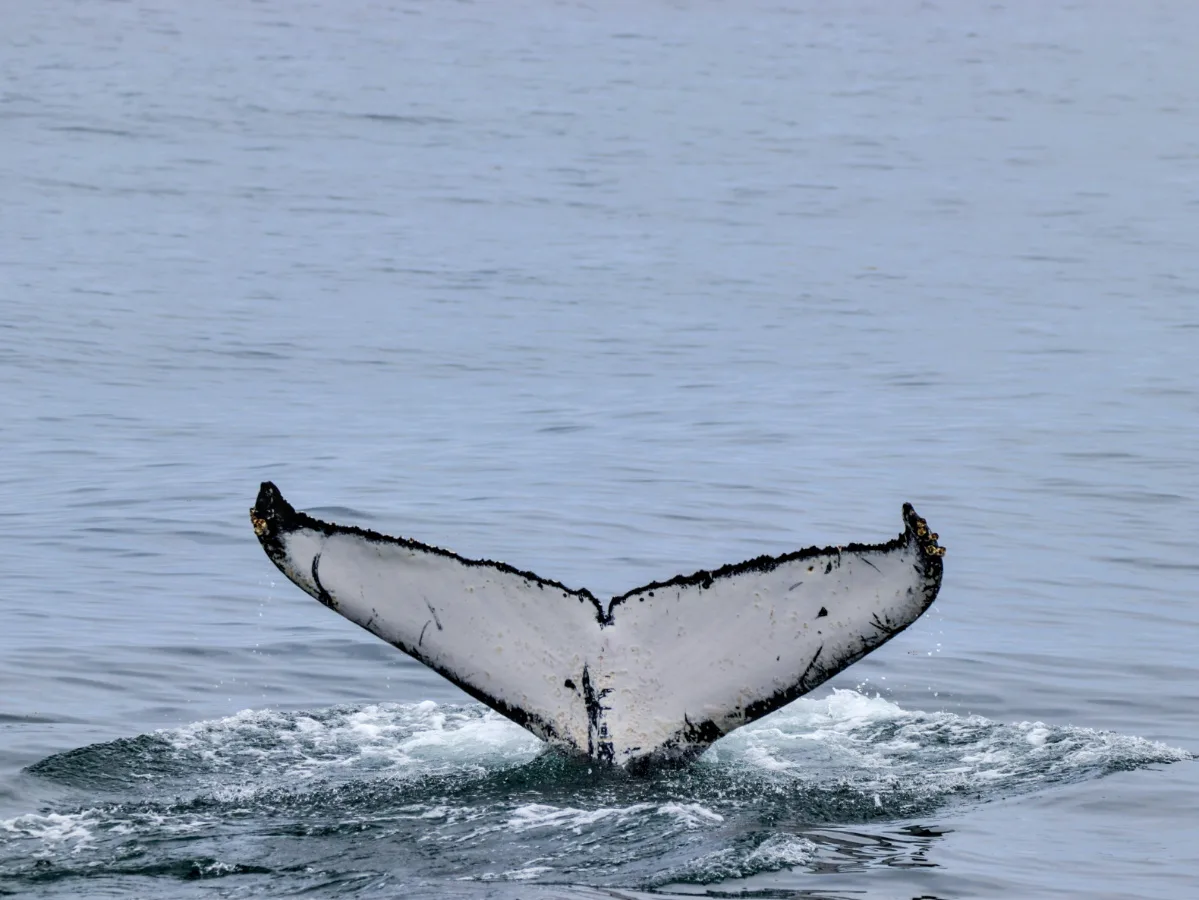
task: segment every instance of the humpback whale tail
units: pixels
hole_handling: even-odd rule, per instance
[[[592,758],[632,768],[693,758],[720,737],[799,698],[890,639],[918,618],[935,599],[941,582],[943,549],[910,504],[903,505],[904,532],[885,544],[805,549],[775,557],[767,556],[646,585],[603,602],[585,589],[575,589],[499,562],[466,559],[450,551],[364,529],[323,522],[293,508],[271,482],[263,483],[250,516],[254,530],[268,556],[291,581],[327,606],[443,675],[471,695],[546,741]]]

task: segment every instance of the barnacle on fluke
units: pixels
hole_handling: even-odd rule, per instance
[[[691,759],[724,734],[773,711],[812,690],[910,625],[934,600],[941,584],[944,548],[910,504],[903,505],[904,531],[888,543],[807,549],[751,560],[649,584],[603,602],[585,589],[573,589],[503,563],[472,559],[415,541],[318,520],[294,509],[270,482],[263,483],[251,514],[254,530],[268,556],[287,577],[325,605],[434,669],[466,692],[549,742],[597,760],[634,768]]]

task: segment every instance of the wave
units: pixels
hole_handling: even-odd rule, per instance
[[[27,771],[57,787],[59,807],[0,821],[0,875],[19,879],[154,873],[185,878],[266,875],[341,883],[359,871],[398,871],[439,884],[449,881],[661,885],[684,882],[707,884],[785,868],[851,868],[924,853],[940,832],[922,821],[947,809],[1151,765],[1192,758],[1187,752],[1135,736],[1035,722],[1004,724],[976,716],[905,710],[889,700],[839,689],[820,699],[805,699],[720,741],[690,767],[635,777],[551,752],[521,729],[481,706],[381,704],[300,712],[249,710],[228,717],[82,748],[48,757]]]

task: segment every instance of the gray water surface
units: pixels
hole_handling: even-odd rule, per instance
[[[838,5],[238,3],[6,4],[0,66],[0,889],[9,895],[611,897],[703,892],[781,897],[1194,897],[1199,879],[1199,613],[1195,537],[1199,514],[1199,60],[1193,4]],[[942,596],[920,623],[816,693],[719,743],[693,768],[634,780],[560,759],[426,670],[281,582],[253,539],[246,511],[264,478],[314,514],[509,562],[600,594],[768,552],[893,537],[911,500],[949,547]]]

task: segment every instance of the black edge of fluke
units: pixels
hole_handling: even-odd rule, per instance
[[[488,568],[520,577],[533,584],[561,592],[593,607],[601,625],[605,620],[605,612],[599,600],[587,589],[572,589],[558,581],[543,578],[530,571],[519,569],[508,564],[491,560],[467,558],[448,550],[403,537],[395,537],[361,527],[340,525],[318,519],[296,509],[286,501],[276,486],[270,481],[262,483],[254,506],[249,512],[255,532],[268,556],[277,563],[287,555],[280,539],[282,535],[304,527],[328,535],[351,535],[379,543],[396,545],[423,552],[452,559],[466,566]]]
[[[904,503],[903,510],[905,532],[901,539],[914,540],[920,552],[926,586],[927,605],[931,605],[939,590],[943,573],[943,565],[942,558],[945,554],[946,549],[938,544],[939,535],[929,530],[926,520],[919,516],[910,503]]]
[[[298,523],[299,514],[284,498],[276,486],[270,481],[262,482],[254,505],[250,510],[251,521],[254,531],[265,551],[272,560],[277,562],[285,553],[279,539],[281,535],[294,529]]]
[[[892,540],[879,544],[850,543],[844,546],[810,547],[776,556],[764,555],[738,563],[725,565],[715,569],[679,575],[664,581],[655,581],[612,598],[609,602],[606,616],[601,617],[601,626],[614,623],[614,610],[631,598],[672,587],[689,587],[699,585],[706,589],[715,581],[753,571],[769,571],[785,563],[820,556],[837,555],[844,551],[855,552],[885,552],[900,549],[914,540],[920,552],[923,574],[927,582],[933,582],[926,606],[932,602],[940,586],[944,548],[937,545],[937,535],[929,531],[925,520],[918,515],[911,503],[903,503],[903,515],[905,530]]]

